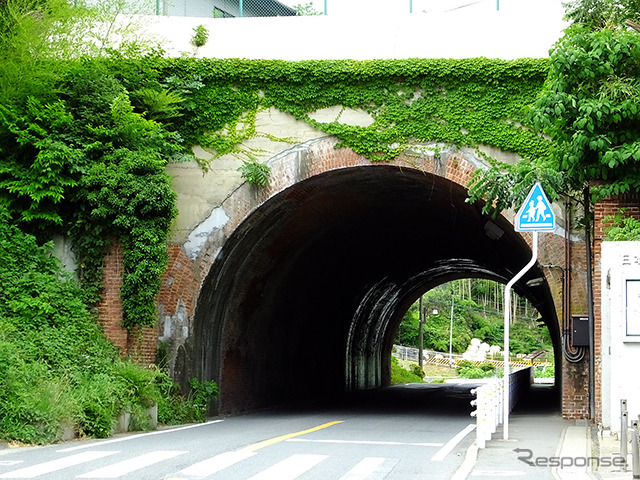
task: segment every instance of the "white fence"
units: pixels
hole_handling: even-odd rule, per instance
[[[472,390],[471,393],[476,395],[476,399],[471,401],[471,405],[477,408],[470,414],[476,418],[476,441],[479,448],[485,448],[487,442],[497,430],[498,426],[504,422],[504,381],[501,379],[495,379]],[[509,408],[509,413],[517,403],[522,392],[530,386],[532,381],[532,367],[525,367],[513,372],[509,375]]]

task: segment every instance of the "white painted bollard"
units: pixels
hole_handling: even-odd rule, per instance
[[[499,389],[499,381],[477,387],[476,389],[471,390],[471,393],[476,395],[476,399],[471,401],[471,405],[477,408],[470,415],[476,417],[476,440],[479,448],[485,448],[486,442],[491,439],[492,435],[496,430],[499,423],[500,394]]]

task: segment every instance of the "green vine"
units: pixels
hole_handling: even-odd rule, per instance
[[[199,60],[183,58],[168,61],[164,71],[168,74],[192,74],[201,77],[205,86],[197,92],[198,110],[178,127],[189,143],[200,145],[213,150],[217,156],[235,152],[242,140],[257,135],[254,123],[256,112],[263,108],[275,107],[339,139],[339,146],[348,147],[374,161],[390,160],[406,150],[412,143],[437,142],[467,146],[490,145],[525,156],[547,152],[549,146],[528,127],[525,106],[533,103],[548,71],[548,61],[528,59],[513,61],[483,59],[451,60],[429,59],[356,61],[310,61],[296,62],[257,60]],[[324,123],[312,119],[310,115],[317,110],[332,106],[362,109],[372,115],[374,123],[366,128],[340,123],[339,119]]]
[[[533,102],[547,74],[548,62],[541,60],[502,61],[485,59],[445,60],[306,61],[165,59],[161,52],[129,56],[113,51],[108,58],[68,61],[63,75],[46,91],[58,93],[56,98],[32,97],[5,103],[0,110],[0,147],[6,156],[0,161],[0,197],[9,206],[13,220],[44,238],[52,228],[72,236],[88,304],[94,304],[100,299],[103,257],[112,241],[120,242],[125,260],[122,290],[123,324],[130,329],[156,322],[155,299],[167,261],[166,240],[175,211],[175,196],[164,168],[169,161],[195,160],[187,148],[197,144],[213,152],[213,160],[229,153],[244,158],[239,171],[249,184],[268,185],[270,169],[256,158],[258,153],[243,146],[245,141],[259,135],[277,141],[293,141],[262,134],[256,127],[256,115],[260,110],[275,107],[339,139],[339,147],[348,147],[374,161],[388,161],[416,144],[448,144],[476,147],[487,144],[528,157],[549,147],[528,128],[524,107]],[[367,128],[340,123],[341,116],[329,123],[312,120],[314,111],[333,106],[367,111],[374,120]]]
[[[612,223],[604,229],[605,237],[606,241],[640,241],[640,220],[631,216],[625,208],[623,208],[614,215],[605,217],[604,223]]]

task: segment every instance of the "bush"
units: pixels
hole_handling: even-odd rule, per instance
[[[495,369],[494,365],[490,362],[484,362],[479,365],[467,360],[463,360],[457,363],[457,372],[461,378],[475,379],[488,377],[493,376]]]
[[[413,374],[421,378],[422,379],[424,379],[425,373],[422,368],[418,365],[416,364],[412,364],[411,371]]]
[[[534,377],[537,378],[555,378],[555,368],[552,366],[546,366],[542,367],[536,367],[534,371]]]
[[[150,426],[144,410],[157,402],[161,421],[168,423],[180,421],[203,421],[210,401],[218,392],[214,382],[192,382],[193,393],[184,398],[167,374],[156,368],[143,368],[121,357],[104,335],[82,301],[82,293],[75,282],[63,272],[58,261],[51,254],[51,245],[39,246],[34,237],[25,234],[10,223],[6,209],[0,207],[0,327],[0,439],[39,444],[54,442],[60,438],[63,426],[71,425],[81,436],[104,437],[111,435],[118,416],[124,409],[132,414],[132,424],[143,430]]]
[[[402,367],[399,363],[397,358],[392,356],[391,359],[391,384],[393,385],[405,383],[423,383],[422,377],[411,372]]]
[[[488,373],[493,373],[495,369],[495,365],[493,363],[489,362],[484,362],[479,365],[480,369]]]

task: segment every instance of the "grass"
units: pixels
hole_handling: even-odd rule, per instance
[[[425,380],[411,372],[417,367],[417,362],[408,361],[392,357],[392,375],[391,384],[408,383],[421,383],[426,382],[431,383],[435,383],[445,378],[454,378],[459,376],[455,368],[450,368],[446,366],[426,364],[422,366],[425,374]]]

